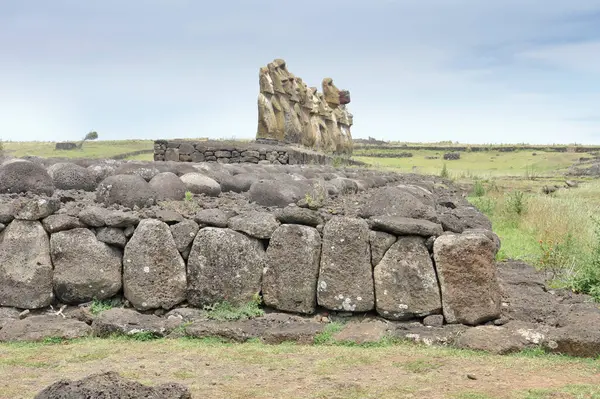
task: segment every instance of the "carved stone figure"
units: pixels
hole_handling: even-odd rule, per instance
[[[346,104],[350,103],[350,91],[337,89],[331,78],[325,78],[322,82],[323,93],[319,93],[317,88],[310,87],[298,77],[288,71],[286,63],[283,59],[276,59],[259,71],[260,91],[258,100],[259,116],[257,138],[267,138],[279,141],[300,144],[320,151],[349,154],[352,150],[352,142],[350,130],[352,123],[352,116],[346,108]]]

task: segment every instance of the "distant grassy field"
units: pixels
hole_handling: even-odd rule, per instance
[[[67,150],[55,150],[55,142],[3,142],[4,152],[8,155],[18,157],[29,156],[69,158],[107,158],[126,153],[142,150],[148,150],[153,148],[153,140],[116,140],[114,141],[88,141],[83,144],[82,149]],[[148,160],[152,160],[152,155],[149,154]]]
[[[358,151],[354,154],[353,158],[370,164],[377,167],[405,172],[414,172],[428,174],[439,174],[445,164],[451,176],[455,178],[471,178],[475,177],[483,179],[494,177],[541,177],[555,176],[559,173],[563,172],[584,154],[578,153],[563,153],[538,151],[534,156],[532,151],[496,152],[460,152],[461,159],[448,161],[443,159],[443,153],[438,151],[424,150],[410,151],[414,157],[404,158],[385,158],[362,156],[364,152]],[[438,157],[438,159],[427,159],[427,157]],[[376,151],[382,153],[386,151]]]

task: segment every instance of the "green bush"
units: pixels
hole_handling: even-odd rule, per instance
[[[218,303],[208,306],[204,306],[204,309],[208,311],[207,316],[210,319],[220,321],[224,321],[245,320],[261,316],[265,313],[260,307],[262,300],[259,294],[255,294],[252,301],[241,305],[234,305],[226,301]]]
[[[473,189],[473,196],[478,197],[483,197],[486,193],[486,191],[481,181],[480,180],[476,180]]]
[[[571,286],[574,291],[580,293],[585,293],[593,296],[596,301],[600,301],[600,219],[594,219],[595,231],[595,238],[589,260],[580,267],[575,274],[571,283]]]
[[[447,168],[447,165],[444,163],[443,167],[440,173],[440,177],[447,179],[449,178],[449,172]]]
[[[526,211],[526,200],[525,195],[522,191],[516,190],[507,194],[505,202],[507,213],[512,214],[519,216],[523,215]]]

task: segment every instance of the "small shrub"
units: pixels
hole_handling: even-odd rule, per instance
[[[185,201],[187,202],[191,202],[193,198],[193,195],[190,191],[186,191],[185,194]]]
[[[572,269],[574,264],[574,260],[572,255],[574,247],[574,242],[573,237],[570,233],[561,241],[549,239],[547,240],[539,240],[539,244],[541,252],[540,258],[538,262],[539,266],[551,274],[551,278],[555,279],[560,277],[564,277],[565,273],[569,273]]]
[[[526,212],[526,201],[525,197],[524,192],[517,190],[511,192],[507,195],[505,203],[506,205],[506,209],[508,213],[520,216]]]
[[[493,198],[481,196],[479,197],[473,197],[469,199],[470,203],[478,209],[482,213],[489,217],[493,216],[496,206],[496,202]]]
[[[313,185],[310,191],[305,194],[305,200],[310,209],[317,209],[323,207],[326,199],[328,195],[325,187],[322,181],[316,181]]]
[[[234,305],[226,301],[203,307],[208,312],[207,317],[213,320],[222,321],[245,320],[261,316],[265,313],[260,307],[262,300],[258,293],[254,295],[253,300],[245,304],[239,305]]]
[[[315,336],[314,340],[314,344],[320,345],[329,344],[333,343],[334,339],[333,336],[342,330],[344,325],[339,322],[332,322],[327,324],[322,332]]]
[[[600,302],[600,219],[593,219],[594,225],[594,229],[595,241],[592,246],[592,250],[588,261],[583,264],[575,274],[571,283],[572,288],[575,292],[589,294],[598,302]]]
[[[526,166],[525,175],[526,179],[531,180],[535,180],[540,177],[539,174],[533,165],[528,165]]]
[[[473,195],[476,197],[483,197],[486,193],[486,191],[481,181],[480,180],[476,180],[473,189]]]
[[[447,165],[444,163],[443,167],[440,173],[440,177],[443,178],[448,179],[449,177],[449,172],[447,168]]]
[[[94,300],[91,305],[90,307],[90,311],[93,315],[97,315],[102,312],[110,309],[114,307],[110,301],[104,301]]]

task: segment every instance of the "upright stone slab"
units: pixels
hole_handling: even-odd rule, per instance
[[[495,250],[495,244],[483,234],[470,234],[466,235],[445,235],[437,238],[434,244],[434,258],[441,289],[444,318],[449,323],[457,323],[469,325],[476,325],[498,318],[500,314],[501,298],[499,284],[497,280],[494,256]]]
[[[309,314],[314,313],[316,306],[316,292],[321,250],[321,239],[317,230],[311,227],[293,224],[283,224],[273,234],[266,252],[267,264],[263,272],[262,291],[265,304],[278,310]]]
[[[377,231],[370,231],[370,237],[369,235],[370,242],[371,258],[372,266],[374,267],[380,262],[387,251],[397,240],[396,236],[388,233]]]
[[[254,296],[260,292],[262,271],[265,264],[265,251],[260,241],[229,229],[207,227],[199,231],[192,245],[188,260],[188,286],[187,299],[191,305],[199,307],[225,301],[232,304],[244,304],[252,300]]]
[[[94,234],[89,229],[77,228],[52,234],[50,241],[50,253],[54,267],[53,286],[58,299],[65,303],[72,304],[84,303],[96,299],[107,299],[118,293],[122,286],[121,281],[122,264],[120,251],[98,240]]]
[[[364,312],[372,310],[374,306],[374,292],[369,239],[369,230],[366,220],[343,217],[335,217],[326,223],[323,233],[323,245],[318,283],[317,296],[318,304],[328,309],[358,312]]]
[[[442,308],[439,288],[434,267],[423,238],[417,237],[402,237],[391,246],[374,270],[374,276],[377,313],[388,319],[395,320],[406,320],[441,313]]]
[[[152,219],[145,219],[140,222],[124,251],[123,264],[123,286],[125,296],[137,310],[144,310],[160,308],[169,309],[186,299],[186,266],[177,248],[169,227],[166,223]]]
[[[8,306],[26,309],[44,308],[51,303],[53,298],[52,281],[53,268],[50,257],[49,238],[42,225],[39,221],[31,221],[15,220],[0,234],[0,306]]]

